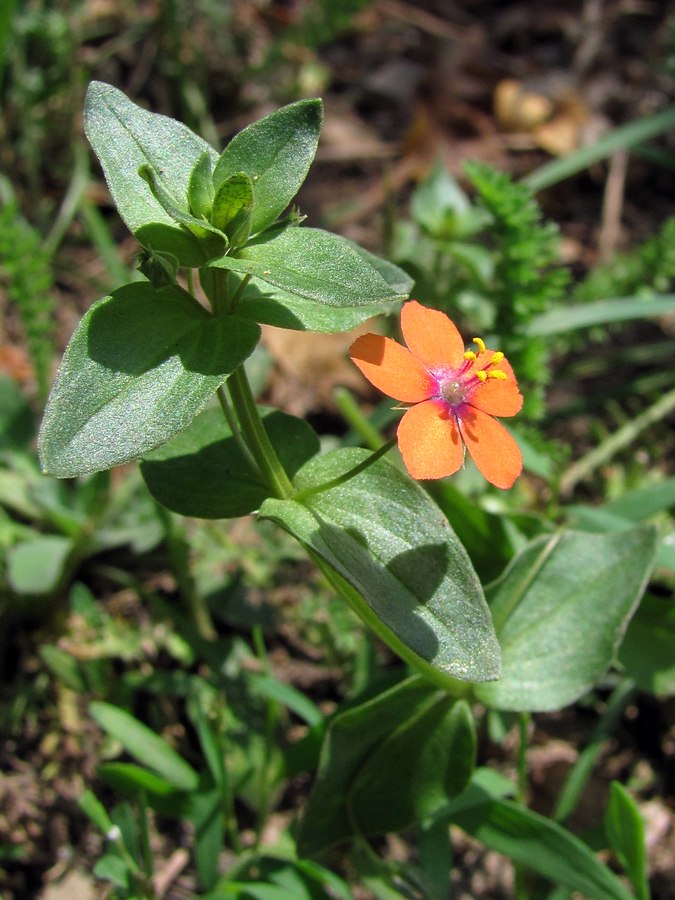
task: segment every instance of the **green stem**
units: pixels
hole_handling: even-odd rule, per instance
[[[377,450],[383,442],[383,438],[380,432],[364,414],[351,392],[341,386],[334,390],[333,397],[341,413],[352,429],[372,450]]]
[[[293,499],[298,502],[303,502],[310,497],[339,486],[350,480],[373,464],[390,450],[396,443],[396,439],[394,436],[367,457],[367,458],[341,475],[324,483],[309,488],[296,494]]]
[[[237,419],[230,405],[224,388],[222,386],[217,389],[217,396],[223,413],[232,433],[233,437],[246,461],[253,470],[261,474],[257,463],[242,436]]]
[[[243,437],[266,483],[275,497],[281,499],[289,499],[293,493],[293,487],[272,445],[265,429],[252,393],[243,364],[233,372],[227,382],[231,399],[239,420]]]
[[[207,292],[209,301],[214,315],[223,315],[230,311],[231,300],[228,289],[229,271],[215,268],[211,268],[207,270],[211,280],[207,282],[210,286]]]
[[[352,609],[383,643],[387,645],[418,674],[451,696],[458,698],[471,698],[474,686],[469,682],[461,681],[435,667],[419,656],[412,650],[386,626],[370,607],[360,593],[321,557],[309,547],[304,548],[330,585],[348,604]]]
[[[229,310],[233,311],[238,303],[246,287],[250,281],[252,276],[248,274],[243,278],[238,287],[230,299],[229,304]]]

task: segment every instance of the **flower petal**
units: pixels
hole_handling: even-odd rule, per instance
[[[509,417],[516,415],[523,406],[523,398],[519,391],[514,372],[507,360],[503,358],[500,362],[490,368],[502,371],[507,375],[507,380],[489,379],[474,392],[470,400],[471,405],[490,415]],[[475,369],[486,368],[495,352],[491,350],[487,350],[478,355],[474,365]]]
[[[464,452],[455,416],[447,411],[443,403],[435,400],[430,400],[418,404],[407,411],[399,424],[397,434],[399,448],[409,474],[416,479],[437,479],[453,474],[461,467],[464,457]]]
[[[424,307],[415,300],[404,304],[401,313],[401,327],[403,336],[410,351],[429,369],[444,367],[456,368],[461,364],[464,351],[464,342],[454,323],[442,312]]]
[[[389,338],[374,334],[367,334],[358,338],[351,346],[350,353],[352,360],[370,382],[382,392],[400,401],[413,403],[428,399],[434,392],[436,385],[434,380],[424,367],[406,348]]]
[[[497,487],[505,489],[510,488],[522,471],[522,455],[515,440],[500,422],[480,410],[468,406],[459,421],[460,432],[467,448],[477,467],[486,479]]]

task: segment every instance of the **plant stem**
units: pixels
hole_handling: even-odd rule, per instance
[[[281,499],[289,499],[293,493],[293,487],[269,439],[253,396],[244,367],[240,365],[231,375],[227,383],[230,394],[241,428],[242,435],[266,483],[275,497]]]
[[[357,590],[326,561],[310,548],[306,547],[307,553],[330,585],[348,604],[352,609],[380,640],[388,646],[419,675],[451,696],[458,698],[468,698],[472,696],[473,687],[471,683],[459,680],[435,667],[414,652],[383,623]]]
[[[293,499],[299,502],[303,502],[310,497],[339,486],[352,479],[370,466],[389,451],[396,443],[396,439],[394,436],[354,467],[341,475],[324,483],[308,488],[296,494]]]
[[[260,474],[258,465],[241,434],[240,428],[235,415],[230,405],[224,388],[222,386],[217,389],[217,396],[223,413],[232,433],[233,437],[244,457],[252,469]]]
[[[350,426],[368,446],[371,450],[377,450],[383,442],[383,438],[380,432],[364,414],[351,392],[342,387],[337,387],[332,394],[341,413]]]

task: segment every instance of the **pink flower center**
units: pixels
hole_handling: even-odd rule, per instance
[[[505,380],[508,374],[496,367],[505,358],[502,352],[493,353],[487,362],[480,367],[476,367],[478,356],[472,351],[467,351],[464,355],[464,359],[461,365],[455,369],[445,368],[431,372],[437,383],[437,389],[436,398],[444,402],[453,413],[457,414],[463,405],[470,402],[476,390],[486,383],[491,379]],[[474,338],[481,354],[485,353],[485,345],[481,338]]]
[[[473,363],[467,360],[459,369],[432,373],[437,380],[437,397],[448,405],[453,412],[469,401],[477,389],[483,383],[473,370]]]

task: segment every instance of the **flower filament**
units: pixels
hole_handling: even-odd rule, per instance
[[[430,373],[437,379],[438,389],[437,397],[449,405],[454,412],[463,404],[469,401],[475,391],[490,379],[497,380],[507,380],[507,373],[495,367],[504,359],[504,354],[500,351],[494,352],[486,363],[480,368],[476,368],[476,363],[480,355],[486,353],[486,345],[480,337],[473,337],[473,341],[478,348],[478,353],[468,349],[463,355],[463,362],[458,369],[438,371]]]

